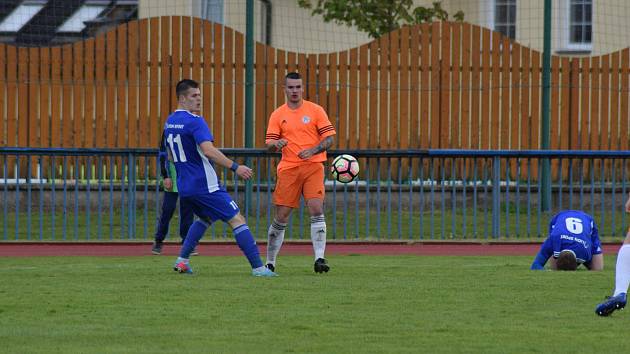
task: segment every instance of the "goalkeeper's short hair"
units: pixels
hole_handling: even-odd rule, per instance
[[[558,270],[572,271],[576,270],[578,266],[576,256],[574,252],[570,250],[564,250],[560,252],[560,253],[556,261],[556,265]]]

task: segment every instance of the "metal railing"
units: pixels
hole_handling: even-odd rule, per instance
[[[392,150],[338,150],[330,152],[329,157],[344,153],[352,154],[360,160],[361,172],[358,179],[346,185],[326,178],[326,216],[329,240],[515,240],[532,241],[546,236],[547,222],[553,213],[565,209],[580,209],[594,215],[603,239],[618,240],[624,237],[627,220],[623,205],[630,190],[627,180],[629,152],[609,151]],[[152,240],[161,201],[161,191],[157,174],[157,151],[153,149],[44,149],[0,148],[0,189],[1,217],[0,240],[72,241],[111,240]],[[251,182],[243,182],[227,169],[218,169],[224,185],[240,206],[255,237],[266,240],[266,230],[273,217],[272,195],[278,156],[261,149],[223,149],[225,154],[254,168],[255,175]],[[302,202],[292,215],[286,234],[288,240],[310,239],[310,219]],[[552,203],[550,212],[540,208],[539,181],[543,159],[548,159],[552,168]],[[203,239],[223,240],[232,236],[228,226],[216,222]],[[176,215],[171,224],[179,222]]]

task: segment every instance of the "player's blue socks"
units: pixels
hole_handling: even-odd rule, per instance
[[[247,258],[252,268],[257,268],[262,266],[262,261],[260,257],[259,251],[255,241],[247,225],[244,224],[233,229],[234,236],[239,247]]]
[[[180,251],[180,257],[183,258],[188,259],[191,253],[195,248],[209,226],[209,225],[199,219],[193,223],[189,229],[186,237]]]

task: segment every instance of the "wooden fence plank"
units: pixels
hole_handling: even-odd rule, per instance
[[[28,131],[27,129],[28,142],[27,146],[32,147],[41,147],[41,143],[39,138],[41,126],[38,113],[39,103],[39,96],[38,83],[40,76],[39,72],[40,66],[39,49],[35,47],[30,47],[28,50],[28,94],[27,98],[28,102]],[[33,172],[36,172],[36,167],[33,163]]]
[[[202,110],[201,114],[204,118],[209,128],[212,129],[213,95],[212,75],[213,65],[212,54],[213,56],[213,24],[204,20],[203,27],[203,78],[201,87],[202,91]]]
[[[400,135],[401,133],[399,129],[400,125],[400,85],[399,87],[400,63],[399,57],[400,29],[390,33],[389,40],[390,40],[389,61],[389,79],[390,83],[388,87],[390,107],[387,113],[387,133],[388,147],[393,149],[400,148]],[[391,172],[391,179],[398,180],[399,163],[397,159],[392,159],[390,164]]]
[[[182,66],[183,62],[188,60],[187,56],[182,56],[182,49],[184,45],[185,38],[189,40],[189,38],[183,37],[182,16],[172,16],[171,19],[170,46],[171,46],[169,54],[170,62],[170,75],[171,85],[168,87],[172,87],[183,78],[182,73]],[[177,97],[172,93],[169,97],[169,114],[176,108],[177,102]]]
[[[254,85],[256,94],[255,97],[255,111],[256,116],[255,121],[255,146],[265,146],[264,143],[268,118],[265,114],[265,88],[264,84],[265,76],[265,47],[261,44],[257,43],[255,49],[255,85]]]
[[[307,64],[306,85],[305,89],[307,100],[314,101],[312,102],[317,102],[317,54],[307,54]]]
[[[521,91],[520,120],[520,140],[519,149],[530,149],[531,145],[530,134],[531,126],[529,105],[530,107],[530,92],[534,89],[539,89],[531,87],[530,80],[532,70],[530,58],[531,54],[530,49],[526,47],[523,47],[521,53],[521,71],[521,77],[520,84],[522,88]],[[524,160],[521,168],[525,171],[526,165]]]
[[[501,126],[501,90],[501,68],[502,63],[501,58],[501,35],[496,32],[492,32],[492,68],[491,111],[489,128],[490,140],[490,144],[489,148],[494,149],[499,149]]]
[[[221,137],[221,146],[226,147],[243,147],[234,145],[234,112],[233,107],[234,91],[235,87],[234,82],[234,32],[230,27],[225,27],[224,30],[224,81],[223,85],[224,97],[224,108],[223,121],[224,131]]]
[[[628,110],[629,88],[629,77],[630,55],[630,48],[626,48],[621,53],[621,86],[620,109],[620,116],[621,120],[619,136],[621,137],[619,146],[620,150],[628,150],[628,127],[630,124]]]
[[[420,96],[423,88],[420,85],[420,47],[421,43],[420,36],[420,26],[417,25],[410,28],[410,36],[411,36],[409,45],[410,49],[409,66],[410,64],[409,103],[409,123],[408,127],[409,131],[409,148],[419,148],[420,144],[420,134],[422,118],[420,114]]]
[[[28,47],[18,47],[18,83],[17,88],[18,92],[17,99],[18,97],[17,122],[17,134],[18,132],[17,143],[19,147],[28,147],[28,125],[29,117],[28,110],[29,112],[28,97],[28,74],[29,52]],[[21,167],[22,176],[25,176],[25,164]]]
[[[234,132],[234,145],[237,147],[245,147],[245,133],[244,124],[245,118],[244,107],[245,75],[245,56],[244,37],[241,33],[237,32],[235,34],[235,86],[234,109],[235,109],[234,116],[235,121]]]
[[[62,137],[62,146],[66,148],[74,147],[73,120],[72,113],[73,115],[72,102],[73,66],[72,64],[74,60],[72,45],[67,45],[62,46],[62,55],[63,59],[62,72],[62,92],[63,96],[62,101],[62,127],[63,129],[61,133]]]
[[[95,63],[95,120],[94,124],[95,128],[95,147],[107,147],[106,140],[107,135],[106,124],[106,96],[107,92],[106,87],[106,51],[106,39],[105,35],[100,35],[95,37],[95,51],[94,55]],[[55,92],[54,85],[55,79],[53,75],[52,79],[53,85],[51,90],[52,94],[52,102],[54,105],[55,99]],[[54,62],[54,47],[52,51],[53,57],[53,64]],[[54,138],[54,131],[50,138]],[[54,117],[54,108],[52,111]]]
[[[390,109],[387,113],[387,133],[388,146],[391,148],[399,148],[399,139],[400,133],[399,129],[400,123],[400,116],[399,112],[400,96],[399,77],[400,73],[399,50],[400,30],[397,30],[390,33],[389,68],[389,79],[390,83],[388,88],[389,94]],[[397,171],[397,164],[392,164],[393,171]]]
[[[328,71],[327,67],[328,65],[327,61],[328,57],[326,54],[317,54],[316,77],[316,98],[315,102],[324,108],[326,112],[329,112],[330,110],[327,94],[328,76],[327,78]]]
[[[559,127],[560,131],[559,138],[559,148],[565,150],[569,149],[569,141],[571,140],[570,129],[571,124],[570,113],[570,63],[569,58],[563,57],[561,61],[561,65],[560,67],[561,71],[560,90],[561,101],[560,106]],[[562,164],[562,175],[564,180],[568,175],[568,164]]]
[[[136,63],[138,72],[136,82],[132,83],[137,87],[138,93],[137,117],[138,137],[138,147],[146,148],[158,146],[156,141],[150,141],[150,137],[151,121],[149,113],[149,104],[148,100],[149,94],[149,49],[148,45],[149,41],[149,30],[148,25],[149,23],[147,19],[143,19],[138,22],[138,41],[140,44],[138,47],[138,58]],[[140,168],[141,176],[144,177],[144,168]],[[142,163],[141,167],[145,165]]]
[[[451,128],[450,105],[450,95],[452,88],[452,82],[450,78],[451,70],[451,25],[447,22],[442,22],[440,41],[441,52],[439,69],[440,67],[440,86],[439,84],[440,92],[439,135],[439,139],[438,148],[444,148],[448,147],[450,142],[449,140]]]
[[[559,83],[560,109],[559,108],[558,141],[558,149],[568,149],[571,136],[566,132],[570,132],[570,121],[569,112],[570,104],[569,100],[570,88],[570,60],[564,56],[560,61],[559,71],[561,75]]]
[[[357,62],[359,48],[351,48],[350,53],[345,52],[342,64],[342,76],[346,81],[341,81],[343,97],[344,108],[348,107],[350,111],[344,112],[343,119],[341,115],[335,127],[337,133],[337,148],[344,149],[348,147],[353,140],[353,136],[352,131],[356,131],[355,127],[360,117],[357,117],[357,91],[357,80],[360,75]],[[366,146],[367,136],[358,136],[359,147],[362,143]],[[348,54],[350,59],[348,64]]]
[[[298,62],[297,58],[297,54],[294,52],[289,52],[287,56],[287,73],[290,72],[297,72],[298,68],[297,64]]]
[[[452,33],[452,50],[450,70],[451,74],[450,87],[449,91],[451,96],[450,99],[450,109],[451,113],[450,122],[450,140],[446,146],[458,149],[462,148],[461,136],[464,132],[462,124],[462,116],[460,110],[460,102],[462,94],[465,90],[462,86],[462,77],[461,79],[462,63],[460,53],[462,51],[461,36],[461,23],[454,23],[451,25]]]
[[[129,147],[126,135],[129,129],[128,126],[129,119],[127,101],[129,95],[127,89],[127,71],[128,67],[127,58],[127,25],[117,27],[117,46],[116,85],[117,87],[116,114],[115,118],[117,127],[116,146],[117,148]]]
[[[116,49],[117,45],[116,40],[116,31],[112,30],[106,34],[106,102],[105,116],[106,122],[106,147],[110,148],[114,148],[116,143],[116,135],[117,131],[115,121],[116,117]],[[108,170],[111,164],[107,164],[106,169],[108,178],[113,178],[118,177],[114,174],[119,170],[117,164],[113,169],[115,170]],[[117,163],[121,159],[117,159]]]
[[[441,129],[440,125],[442,122],[440,102],[441,80],[440,63],[440,27],[439,23],[435,22],[431,26],[431,60],[430,64],[431,80],[430,86],[431,88],[431,113],[429,117],[430,125],[429,148],[440,148],[440,135]]]
[[[185,78],[189,78],[196,81],[199,79],[191,74],[191,61],[193,57],[191,49],[191,41],[193,40],[193,36],[191,26],[191,17],[187,16],[183,16],[181,19],[181,62],[181,73],[180,80]],[[176,60],[175,63],[179,63]]]
[[[600,131],[598,145],[598,149],[608,150],[610,146],[609,144],[611,139],[609,135],[609,129],[610,117],[609,112],[610,82],[610,55],[603,55],[601,58],[601,76],[600,95],[601,99],[600,104],[599,118],[600,124]]]
[[[490,117],[491,112],[490,99],[494,90],[492,89],[490,80],[491,78],[491,70],[492,66],[491,57],[492,51],[490,50],[491,36],[491,32],[487,29],[483,28],[481,29],[482,39],[482,49],[481,53],[482,57],[482,67],[481,82],[482,82],[480,91],[481,97],[481,111],[479,135],[479,144],[474,148],[483,149],[491,149],[491,141],[490,136],[491,132],[490,127],[491,122]]]
[[[509,137],[509,149],[515,150],[519,149],[519,141],[520,135],[518,132],[520,127],[518,117],[520,116],[521,82],[521,46],[517,43],[511,41],[512,49],[511,53],[510,88],[511,93],[510,102],[510,114],[505,121],[508,123]],[[515,160],[510,161],[512,180],[516,179],[516,167],[517,165]]]
[[[585,150],[589,149],[589,134],[590,98],[589,94],[591,89],[590,82],[590,58],[585,57],[581,59],[581,89],[580,100],[581,104],[580,111],[580,145],[580,149]]]
[[[40,126],[40,147],[50,147],[50,133],[51,129],[50,122],[50,70],[51,66],[50,53],[50,48],[46,47],[39,47],[40,54],[39,91],[39,118],[38,118]],[[43,166],[48,166],[48,160],[44,158]],[[91,42],[93,47],[94,42],[91,40],[86,42],[89,48]],[[0,85],[0,97],[4,96],[1,89],[4,85]],[[4,67],[3,66],[0,58],[0,68]],[[86,136],[89,136],[90,131],[86,131]],[[89,61],[89,53],[86,57]],[[0,75],[0,81],[4,80]],[[0,49],[0,56],[2,56],[2,52]],[[44,175],[43,177],[48,177],[48,175]]]
[[[223,27],[221,24],[215,23],[213,26],[213,55],[212,59],[213,65],[213,91],[212,95],[213,99],[212,120],[212,132],[216,139],[218,138],[223,139],[222,135],[223,121],[222,111],[223,109],[223,92],[222,88],[223,82]]]
[[[328,71],[329,71],[327,84],[326,84],[328,99],[328,112],[329,118],[334,127],[337,128],[338,124],[340,113],[338,109],[338,63],[337,52],[327,54],[328,66]],[[334,137],[338,140],[338,136]]]
[[[139,53],[139,49],[138,42],[139,38],[138,21],[132,21],[128,23],[127,32],[127,55],[126,59],[127,67],[127,108],[126,112],[127,122],[127,146],[132,147],[137,147],[141,146],[140,136],[138,135],[139,128],[138,124],[139,120],[138,102],[139,94],[139,87],[138,83],[139,69],[138,65]]]
[[[74,59],[73,72],[73,79],[71,84],[72,88],[73,106],[73,147],[80,148],[86,147],[84,130],[85,132],[85,115],[83,111],[82,103],[84,104],[85,99],[84,70],[84,61],[85,55],[83,42],[75,42],[72,47]]]
[[[550,127],[550,149],[559,149],[559,141],[561,138],[559,135],[560,128],[559,127],[560,122],[559,118],[560,102],[559,96],[560,76],[559,56],[552,56],[551,61],[551,84],[550,107],[550,117],[549,121]],[[554,172],[554,179],[557,168],[557,160],[552,162],[552,172]]]
[[[202,70],[202,54],[203,32],[203,20],[195,16],[192,21],[192,67],[191,78],[197,81],[201,81],[202,79],[201,68]]]
[[[496,147],[497,146],[502,149],[509,149],[510,130],[509,121],[510,103],[509,99],[510,95],[510,63],[512,47],[510,40],[506,37],[501,37],[501,77],[500,92],[498,89],[500,104],[500,115],[497,123],[499,135]]]
[[[170,49],[171,29],[171,17],[160,17],[160,56],[159,63],[160,77],[159,81],[160,85],[159,92],[159,105],[160,109],[158,114],[159,127],[158,134],[160,137],[165,122],[173,108],[170,102],[171,96],[175,96],[173,84],[169,67],[172,65]]]
[[[369,115],[368,124],[370,128],[369,131],[369,139],[368,146],[373,147],[379,146],[378,133],[378,121],[379,117],[378,110],[378,95],[379,91],[382,87],[378,80],[379,68],[379,41],[376,40],[369,43]],[[351,49],[350,68],[350,72],[356,71],[356,53],[353,57],[353,52]],[[353,93],[350,97],[350,104],[357,104],[352,102],[355,96],[352,86],[350,89]],[[351,120],[354,115],[350,114]]]
[[[461,29],[461,40],[462,52],[461,64],[462,68],[461,79],[461,138],[461,148],[466,149],[470,149],[471,123],[470,99],[471,95],[471,85],[470,81],[472,72],[471,59],[471,42],[472,44],[471,37],[472,33],[470,24],[464,23]],[[470,169],[466,168],[466,172]]]
[[[350,79],[349,86],[346,91],[349,92],[349,113],[346,125],[347,134],[344,134],[348,140],[344,143],[344,147],[355,145],[354,141],[358,141],[358,146],[362,148],[366,148],[370,146],[368,126],[370,117],[369,108],[370,103],[368,94],[370,83],[368,78],[369,72],[369,64],[368,60],[369,56],[369,45],[363,45],[357,49],[353,48],[350,52],[350,71],[349,75]],[[346,64],[345,69],[349,69]],[[343,80],[341,84],[346,84]]]
[[[352,128],[354,125],[354,132],[356,132],[356,120],[349,120],[349,101],[348,97],[349,93],[349,86],[352,86],[352,79],[348,79],[349,73],[348,71],[349,51],[344,51],[339,54],[339,72],[338,76],[339,96],[339,110],[338,119],[335,125],[335,127],[337,134],[336,141],[338,148],[346,148],[349,140],[357,139],[356,134],[353,139]],[[363,137],[364,142],[367,137]],[[358,147],[361,144],[359,140]]]
[[[85,59],[84,66],[84,88],[85,92],[84,101],[84,124],[83,122],[84,131],[80,134],[84,134],[84,146],[90,148],[97,147],[94,140],[95,134],[95,123],[96,119],[95,114],[95,59],[94,55],[95,51],[95,39],[90,39],[85,42],[84,49],[84,55]]]
[[[420,101],[419,134],[419,148],[428,148],[430,145],[431,117],[430,102],[429,97],[433,95],[433,88],[430,83],[431,76],[430,69],[432,55],[431,54],[431,28],[429,24],[425,23],[420,26],[421,31],[420,35],[421,43],[421,60],[420,97]]]
[[[531,106],[531,132],[530,136],[532,149],[539,149],[540,147],[540,89],[532,89]],[[541,88],[541,57],[540,52],[533,50],[532,53],[532,75],[531,84],[533,88]],[[538,163],[536,159],[532,159],[531,164],[532,168],[529,172],[531,176],[538,176]]]
[[[379,94],[379,112],[378,137],[379,144],[378,148],[385,149],[390,147],[387,133],[389,121],[388,120],[389,102],[390,98],[389,91],[391,90],[389,72],[389,65],[390,39],[388,35],[379,38],[378,40],[380,49],[379,58],[379,83],[380,87]]]
[[[466,148],[476,149],[479,147],[481,139],[480,140],[481,129],[480,118],[481,98],[483,94],[483,86],[481,82],[481,28],[478,26],[472,26],[472,63],[471,88],[471,114],[470,123],[471,121],[470,144]]]
[[[531,52],[529,48],[523,47],[521,51],[521,77],[520,81],[521,89],[520,122],[519,126],[520,138],[519,149],[525,150],[530,149],[531,145],[530,132],[531,132],[530,99],[530,95],[531,91],[538,88],[532,87],[530,79],[532,74],[531,61]],[[522,159],[520,164],[521,172],[521,176],[525,176],[530,172],[528,169],[529,167],[527,159]]]
[[[579,149],[579,124],[580,120],[579,103],[580,103],[579,96],[579,82],[580,76],[579,59],[574,57],[571,61],[570,76],[571,76],[570,83],[570,110],[569,114],[571,118],[570,134],[571,136],[569,147],[571,150],[575,150]]]
[[[2,119],[2,123],[0,123],[0,142],[3,146],[8,146],[8,134],[6,125],[9,121],[9,117],[5,115],[5,109],[8,105],[8,101],[5,95],[7,91],[6,87],[7,83],[7,51],[7,45],[3,43],[0,43],[0,119]]]
[[[599,119],[600,97],[600,57],[593,57],[591,63],[591,95],[590,99],[591,105],[590,123],[589,140],[589,149],[597,149],[599,145],[599,133],[600,123]]]
[[[619,133],[619,127],[620,119],[619,112],[620,82],[619,78],[621,74],[620,61],[620,52],[614,52],[611,57],[611,66],[610,105],[610,130],[609,149],[613,150],[617,150],[619,147],[620,138]],[[621,139],[627,139],[627,137],[621,137]]]
[[[287,53],[283,50],[276,50],[276,66],[274,82],[275,96],[276,100],[273,106],[276,108],[285,103],[284,84],[284,78],[288,72],[286,70],[287,66],[286,61],[287,57]]]
[[[276,108],[276,101],[275,97],[276,91],[275,81],[276,77],[275,65],[276,61],[276,51],[273,47],[265,46],[265,60],[264,71],[265,75],[264,80],[265,95],[264,108],[264,121],[268,121],[271,114]],[[265,127],[260,129],[261,134],[266,134],[266,123]]]
[[[394,136],[398,136],[399,142],[396,146],[403,149],[410,149],[410,135],[411,128],[409,110],[410,95],[411,91],[409,80],[411,76],[417,74],[410,71],[409,55],[410,51],[409,38],[410,40],[410,28],[406,26],[401,29],[400,41],[399,66],[400,68],[398,73],[400,82],[397,89],[399,92],[400,102],[399,115],[399,126]],[[405,159],[403,169],[403,176],[407,176],[406,170],[407,162]]]

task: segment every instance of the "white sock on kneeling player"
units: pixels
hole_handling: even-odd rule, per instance
[[[268,230],[267,256],[267,263],[270,263],[275,266],[277,256],[283,243],[285,231],[287,224],[278,222],[274,219]]]
[[[623,244],[618,253],[616,265],[615,282],[615,290],[613,295],[615,296],[621,293],[627,293],[630,282],[630,244]]]
[[[316,216],[311,216],[311,238],[314,252],[315,260],[319,258],[325,258],[326,238],[327,237],[326,230],[326,226],[325,219],[324,215],[320,215]]]

